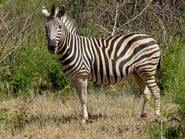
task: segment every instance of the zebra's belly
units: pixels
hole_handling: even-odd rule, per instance
[[[96,84],[101,84],[106,85],[113,84],[111,85],[119,83],[122,81],[126,80],[127,75],[132,71],[130,70],[131,68],[128,69],[128,71],[125,70],[123,66],[119,69],[119,67],[114,67],[107,69],[105,67],[105,70],[99,70],[95,71],[95,70],[91,72],[90,77],[89,75],[89,80]]]
[[[112,85],[117,84],[121,82],[126,80],[126,77],[117,79],[116,81],[114,78],[114,76],[110,76],[110,80],[108,80],[106,76],[102,79],[104,80],[98,79],[97,81],[89,80],[95,84],[102,85]]]

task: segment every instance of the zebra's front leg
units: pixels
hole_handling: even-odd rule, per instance
[[[87,79],[79,79],[74,82],[73,83],[76,90],[78,94],[78,96],[80,100],[82,108],[82,122],[83,124],[87,122],[88,118],[87,102]]]

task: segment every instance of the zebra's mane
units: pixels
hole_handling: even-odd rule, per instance
[[[61,18],[61,20],[62,22],[70,33],[75,34],[77,33],[77,26],[75,20],[70,17],[66,12]]]

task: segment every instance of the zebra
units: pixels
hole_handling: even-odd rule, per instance
[[[133,75],[136,80],[139,84],[140,90],[144,95],[144,100],[141,113],[141,117],[147,116],[146,109],[147,102],[151,95],[153,96],[154,100],[154,120],[159,122],[160,118],[160,89],[156,83],[155,78],[156,71],[160,61],[161,54],[160,49],[156,41],[152,38],[145,34],[139,33],[130,33],[120,34],[113,36],[102,38],[91,38],[79,35],[76,30],[77,29],[74,23],[66,14],[65,6],[58,7],[56,8],[53,4],[50,14],[46,8],[42,8],[42,12],[46,17],[45,27],[46,31],[46,36],[48,43],[48,48],[49,52],[58,56],[58,59],[62,66],[63,72],[66,76],[71,82],[77,93],[81,103],[82,109],[82,123],[86,123],[89,117],[87,109],[87,85],[88,81],[98,84],[102,84],[107,85],[116,84],[126,79],[128,75]],[[64,22],[64,18],[65,20],[69,20],[72,22]]]

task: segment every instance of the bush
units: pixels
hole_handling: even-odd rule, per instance
[[[185,96],[184,94],[185,90],[185,59],[184,55],[185,51],[185,46],[184,48],[185,41],[181,38],[176,38],[174,42],[169,48],[169,50],[165,53],[163,57],[162,68],[162,72],[160,75],[161,78],[160,79],[161,84],[165,90],[163,91],[169,94],[169,92],[170,92],[176,96],[176,100],[177,104],[180,104],[182,113],[185,113],[185,102],[184,104]]]
[[[184,96],[185,88],[185,59],[184,55],[185,51],[185,46],[184,48],[185,41],[184,39],[180,37],[176,37],[175,40],[168,50],[164,55],[162,61],[162,70],[160,75],[159,76],[159,82],[163,89],[163,91],[167,96],[172,98],[174,102],[179,105],[179,113],[168,113],[169,123],[166,125],[164,125],[164,131],[165,129],[164,135],[168,138],[181,138],[185,137],[185,130],[184,132],[185,126],[185,102],[185,94]],[[161,132],[158,130],[154,132]]]
[[[22,47],[15,52],[17,53],[12,54],[13,60],[11,60],[11,67],[6,69],[2,72],[0,72],[0,79],[1,83],[0,90],[3,93],[7,94],[20,95],[18,94],[23,93],[25,94],[29,92],[28,90],[32,90],[32,92],[40,92],[44,90],[51,89],[53,90],[60,89],[64,88],[68,83],[62,72],[60,63],[48,52],[46,44],[44,42],[44,36],[43,29],[40,30],[42,31],[38,31],[37,37],[33,38],[31,42],[27,39],[22,43],[23,47]],[[4,85],[8,83],[8,87]]]

